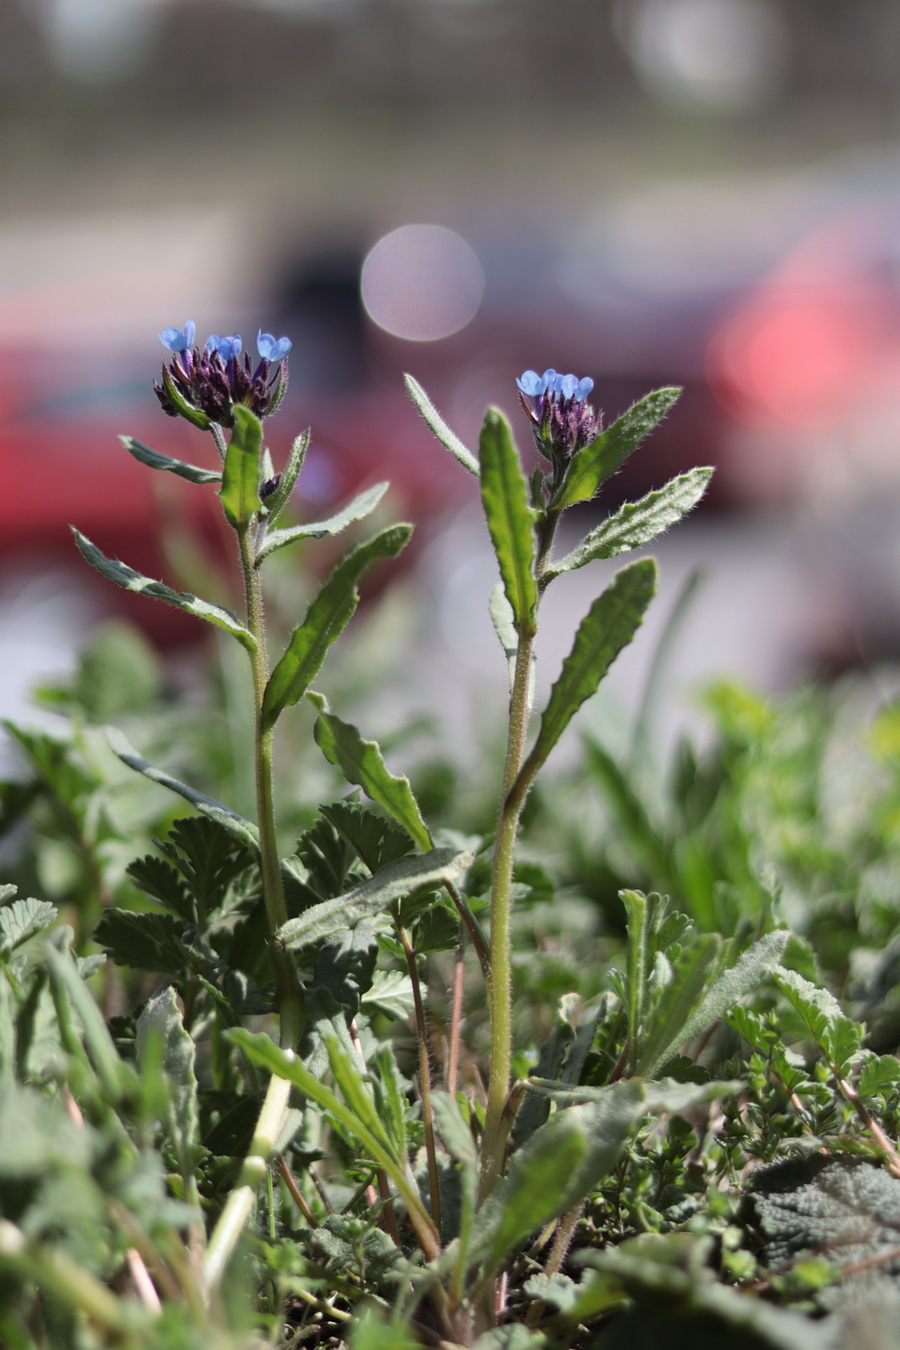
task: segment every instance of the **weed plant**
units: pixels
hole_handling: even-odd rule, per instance
[[[297,523],[290,512],[310,437],[303,433],[278,473],[264,444],[264,426],[286,391],[289,341],[260,333],[255,363],[235,335],[196,344],[191,322],[160,335],[170,355],[156,389],[163,411],[213,438],[217,468],[182,463],[124,436],[124,449],[143,464],[217,496],[234,539],[244,599],[240,613],[141,575],[74,531],[83,558],[113,583],[188,612],[219,630],[251,671],[252,708],[235,714],[231,658],[221,660],[218,703],[185,709],[161,694],[154,656],[133,632],[114,626],[85,651],[71,685],[42,696],[70,719],[67,736],[9,726],[23,769],[2,787],[4,886],[0,887],[0,1340],[12,1350],[301,1346],[386,1350],[419,1345],[504,1350],[620,1347],[892,1345],[900,1314],[900,1181],[897,1037],[899,714],[882,706],[860,742],[849,737],[835,700],[807,692],[779,706],[724,684],[708,696],[719,735],[703,757],[685,742],[661,788],[638,753],[622,760],[588,736],[580,769],[548,780],[544,765],[570,722],[637,631],[655,590],[655,562],[645,555],[613,574],[583,619],[543,709],[532,711],[535,636],[548,589],[572,571],[645,546],[698,503],[712,471],[698,467],[606,517],[566,556],[553,551],[562,512],[593,497],[673,405],[677,389],[654,391],[605,428],[589,402],[591,380],[527,371],[517,382],[540,462],[527,476],[504,414],[488,410],[476,454],[456,438],[413,378],[407,388],[427,427],[476,482],[501,577],[490,602],[510,716],[493,814],[463,821],[450,777],[433,772],[414,785],[312,685],[357,607],[363,574],[403,551],[413,526],[390,523],[357,540],[318,588],[280,654],[265,631],[264,585],[274,553],[356,529],[379,505],[388,485],[373,486],[327,520]],[[307,795],[273,750],[276,733],[295,740],[301,703],[314,744],[299,749]],[[836,740],[853,751],[835,764]]]

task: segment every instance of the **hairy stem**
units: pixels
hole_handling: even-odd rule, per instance
[[[419,1083],[428,1171],[432,1219],[439,1234],[442,1227],[439,1182],[431,1097],[431,1073],[428,1049],[427,1027],[415,951],[409,934],[401,920],[399,909],[395,905],[393,915],[399,939],[404,951],[413,991],[419,1058]]]

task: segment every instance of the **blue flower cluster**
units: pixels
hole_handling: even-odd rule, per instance
[[[258,365],[253,369],[249,353],[242,354],[241,335],[210,335],[202,349],[195,345],[196,323],[188,319],[183,329],[169,326],[159,334],[160,341],[173,355],[172,362],[163,367],[161,384],[154,383],[154,389],[165,412],[172,416],[180,416],[205,429],[211,424],[232,427],[234,404],[243,404],[261,418],[274,413],[287,388],[287,357],[292,345],[287,337],[276,338],[259,330],[257,337]]]
[[[595,439],[600,430],[601,420],[586,399],[595,384],[590,377],[580,378],[573,374],[560,374],[550,367],[542,375],[528,369],[517,380],[522,406],[532,425],[532,431],[538,450],[548,459],[557,464],[570,458],[572,454]]]

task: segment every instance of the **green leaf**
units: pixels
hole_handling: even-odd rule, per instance
[[[282,472],[278,487],[263,503],[267,520],[271,522],[275,520],[289,499],[303,466],[311,435],[308,429],[294,440],[286,466]]]
[[[16,890],[16,886],[0,887],[0,957],[7,956],[30,938],[53,924],[57,915],[57,908],[48,902],[31,898],[12,899]]]
[[[362,1005],[379,1010],[391,1018],[397,1020],[408,1016],[414,1010],[414,995],[411,977],[401,970],[376,970],[371,987],[361,998]]]
[[[170,1095],[168,1115],[168,1127],[183,1174],[189,1175],[193,1172],[192,1155],[198,1138],[197,1083],[195,1072],[195,1049],[193,1040],[185,1029],[177,1003],[174,987],[169,986],[149,997],[136,1025],[135,1049],[139,1070],[152,1052],[150,1042],[156,1038],[162,1050],[162,1068],[169,1085]]]
[[[479,463],[475,456],[448,427],[439,414],[421,385],[410,374],[405,374],[404,378],[407,389],[412,400],[423,419],[441,444],[472,474],[478,478],[480,472]]]
[[[106,1093],[113,1102],[118,1101],[125,1086],[127,1077],[126,1068],[119,1056],[103,1016],[76,965],[75,960],[67,948],[60,950],[48,943],[46,958],[51,982],[60,991],[74,1010],[82,1025],[85,1048],[92,1065]]]
[[[384,480],[356,496],[344,509],[325,520],[269,531],[256,556],[257,564],[276,550],[295,541],[309,538],[316,539],[339,534],[352,523],[368,516],[378,504],[389,486]]]
[[[561,674],[554,685],[542,717],[539,735],[523,771],[533,774],[545,760],[579,707],[594,694],[616,656],[632,639],[654,594],[656,581],[656,565],[652,559],[643,559],[621,570],[607,589],[594,602],[579,628],[571,651],[565,660]]]
[[[719,934],[700,934],[682,952],[672,971],[670,981],[663,990],[656,1005],[644,1021],[637,1042],[632,1045],[632,1069],[635,1074],[649,1076],[689,1038],[686,1029],[696,1008],[702,1001],[710,982],[720,971],[723,955],[723,943]]]
[[[234,426],[225,456],[220,494],[226,519],[233,528],[240,529],[246,526],[262,505],[258,493],[260,482],[260,458],[262,450],[262,423],[250,409],[241,404],[234,404]]]
[[[644,1083],[634,1080],[616,1083],[599,1102],[570,1107],[555,1114],[514,1154],[507,1173],[474,1217],[470,1260],[484,1262],[486,1273],[496,1268],[510,1250],[529,1233],[581,1203],[611,1170],[633,1129],[647,1109]]]
[[[106,909],[93,935],[93,940],[104,947],[116,964],[137,970],[171,976],[180,979],[185,977],[186,963],[180,936],[184,929],[184,922],[169,914],[141,913],[111,907]]]
[[[663,488],[650,493],[635,503],[626,503],[585,538],[578,547],[547,570],[550,577],[579,568],[594,560],[609,559],[648,543],[660,535],[693,509],[703,495],[713,472],[713,468],[696,468],[672,480]]]
[[[259,850],[259,831],[255,825],[224,804],[208,797],[161,770],[152,766],[139,755],[121,731],[115,728],[107,728],[107,738],[112,750],[126,765],[153,781],[184,797],[202,813],[218,823],[233,838],[250,849],[256,855]]]
[[[534,556],[533,525],[535,514],[528,502],[528,488],[513,441],[509,423],[499,410],[491,408],[486,413],[480,436],[481,491],[484,510],[506,595],[512,609],[516,630],[521,634],[533,635],[535,628],[535,609],[537,601],[537,588],[534,573]]]
[[[864,1026],[845,1016],[838,1001],[825,989],[819,988],[794,971],[778,967],[773,972],[775,983],[797,1012],[810,1037],[820,1048],[831,1066],[841,1076],[846,1076],[858,1054],[865,1030]]]
[[[433,1226],[425,1211],[405,1159],[397,1159],[367,1090],[349,1058],[334,1041],[328,1046],[333,1073],[342,1090],[347,1089],[354,1103],[346,1105],[296,1058],[293,1052],[279,1049],[266,1034],[254,1034],[236,1027],[225,1034],[254,1063],[287,1080],[331,1115],[353,1136],[360,1141],[370,1157],[384,1169],[399,1191],[419,1236],[426,1232],[434,1239]]]
[[[108,558],[89,540],[76,529],[71,526],[77,547],[86,561],[108,579],[124,589],[155,598],[217,626],[235,637],[251,652],[255,650],[255,640],[250,632],[231,611],[222,606],[201,599],[187,592],[177,592],[163,583],[144,576],[120,561]]]
[[[407,895],[424,888],[432,888],[457,879],[472,862],[472,854],[451,849],[437,849],[416,857],[399,860],[384,868],[364,883],[343,895],[313,906],[297,917],[288,921],[277,933],[277,939],[290,949],[301,948],[388,909]]]
[[[303,624],[295,629],[285,652],[273,671],[266,687],[261,718],[263,731],[270,729],[285,708],[299,701],[322,665],[329,646],[335,641],[354,613],[359,597],[357,585],[363,573],[376,560],[397,555],[405,546],[412,534],[413,526],[403,524],[389,527],[351,551],[337,566],[311,603]]]
[[[606,430],[575,454],[560,490],[550,505],[554,510],[561,510],[576,503],[591,499],[603,482],[611,476],[637,447],[649,432],[659,424],[681,394],[680,388],[668,387],[650,393],[633,405]]]
[[[136,460],[153,469],[168,471],[194,483],[203,484],[221,481],[221,473],[196,466],[174,459],[157,452],[131,436],[124,435],[119,437],[123,446]]]
[[[326,698],[311,691],[307,697],[318,713],[314,731],[316,741],[329,761],[339,767],[348,781],[361,787],[369,798],[383,807],[423,851],[431,848],[431,838],[423,819],[407,778],[392,775],[388,770],[377,742],[364,740],[357,728],[329,711]]]
[[[320,807],[321,814],[350,844],[371,872],[410,853],[411,845],[409,833],[372,808],[358,801],[343,800]]]

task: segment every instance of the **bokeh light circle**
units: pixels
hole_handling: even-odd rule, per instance
[[[485,282],[483,269],[475,252],[462,236],[447,227],[429,224],[410,224],[398,228],[382,237],[368,253],[361,271],[361,290],[364,307],[372,321],[392,335],[413,341],[431,341],[447,337],[463,328],[475,317],[483,297]]]

